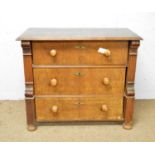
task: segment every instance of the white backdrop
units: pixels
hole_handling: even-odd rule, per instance
[[[154,70],[155,62],[155,38],[154,40],[155,32],[155,13],[116,13],[103,11],[105,7],[102,3],[97,0],[95,1],[87,1],[87,3],[81,0],[75,1],[71,1],[67,2],[58,0],[53,2],[52,0],[36,1],[28,0],[24,1],[20,0],[8,1],[10,0],[5,0],[0,6],[0,99],[24,99],[24,81],[23,62],[22,51],[19,42],[15,41],[16,37],[26,29],[30,27],[103,27],[127,27],[139,34],[144,40],[141,44],[139,51],[137,63],[136,80],[135,90],[136,88],[136,99],[155,99],[155,68]]]

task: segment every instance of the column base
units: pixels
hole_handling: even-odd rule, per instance
[[[30,131],[35,131],[37,128],[37,126],[33,124],[31,124],[27,126],[27,130]]]
[[[133,128],[133,124],[132,121],[130,122],[124,122],[123,124],[123,128],[127,130],[131,130]]]

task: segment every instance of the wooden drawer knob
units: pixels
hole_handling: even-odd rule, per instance
[[[101,110],[104,112],[107,112],[108,110],[107,104],[106,106],[105,104],[101,106]]]
[[[51,86],[56,86],[57,84],[57,79],[51,79],[50,82]]]
[[[53,105],[51,109],[51,110],[53,113],[57,113],[58,111],[58,106],[57,105]]]
[[[57,51],[55,49],[51,49],[53,50],[50,50],[50,55],[54,57],[55,55],[56,57]]]
[[[104,85],[109,85],[110,83],[110,82],[109,78],[105,77],[103,80]]]

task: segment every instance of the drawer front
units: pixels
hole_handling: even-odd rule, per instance
[[[97,94],[104,95],[102,94],[115,95],[120,94],[121,96],[124,92],[125,68],[121,68],[115,67],[116,68],[109,67],[105,68],[88,68],[45,68],[35,68],[34,71],[34,76],[35,94],[38,95],[74,95],[79,94],[86,95]]]
[[[55,42],[38,42],[36,41],[32,43],[33,53],[33,63],[36,65],[76,65],[80,64],[87,65],[94,65],[115,64],[127,65],[128,46],[128,42],[126,41],[77,41],[79,42],[75,41],[61,42],[63,41]],[[104,48],[110,50],[109,54],[102,53],[102,49],[100,54],[98,51],[99,48]]]
[[[58,121],[87,121],[96,120],[100,121],[105,120],[122,120],[123,105],[122,102],[122,96],[113,97],[111,96],[112,97],[98,98],[61,98],[37,98],[35,99],[36,107],[36,118],[38,122]]]

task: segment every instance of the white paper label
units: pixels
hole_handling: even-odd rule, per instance
[[[104,54],[105,53],[107,49],[103,48],[99,48],[98,51],[100,53]]]

